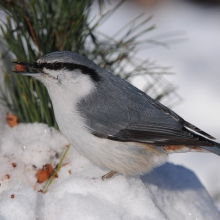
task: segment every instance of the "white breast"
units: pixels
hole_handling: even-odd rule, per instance
[[[89,93],[94,91],[95,88],[91,81],[81,83],[65,85],[66,86],[49,87],[47,86],[53,105],[56,119],[61,131],[71,144],[76,149],[93,162],[98,165],[120,173],[132,175],[145,173],[149,171],[154,167],[158,166],[166,161],[166,154],[157,150],[152,146],[140,144],[132,142],[129,143],[113,141],[106,139],[99,138],[91,134],[86,125],[86,123],[76,108],[78,102],[81,98],[86,97]]]

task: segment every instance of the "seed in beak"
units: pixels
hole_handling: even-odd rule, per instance
[[[21,72],[25,70],[25,67],[21,65],[17,64],[16,66],[15,64],[15,70]]]

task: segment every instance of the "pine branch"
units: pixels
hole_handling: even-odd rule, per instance
[[[116,75],[129,81],[135,76],[146,75],[152,79],[156,76],[165,74],[167,70],[163,68],[157,68],[150,62],[139,61],[135,56],[139,45],[143,45],[144,41],[139,39],[147,34],[154,29],[154,25],[146,26],[147,22],[151,22],[151,17],[146,18],[143,14],[129,22],[126,26],[117,32],[113,38],[100,34],[97,30],[98,26],[107,19],[112,16],[113,12],[122,5],[124,1],[119,2],[111,11],[104,12],[104,8],[109,4],[108,1],[98,1],[98,5],[100,12],[99,18],[95,21],[91,22],[90,14],[92,9],[93,0],[86,0],[82,1],[72,0],[56,0],[52,1],[34,0],[12,0],[8,1],[0,1],[0,8],[6,13],[6,19],[0,23],[1,36],[0,45],[5,45],[6,51],[10,51],[10,56],[9,60],[31,62],[35,61],[40,57],[53,51],[62,50],[74,51],[80,54],[85,55],[102,67],[107,69]],[[46,123],[50,126],[57,126],[53,110],[52,104],[46,89],[40,82],[32,78],[22,76],[18,76],[10,71],[11,65],[7,63],[4,77],[5,89],[0,89],[0,101],[12,111],[16,114],[20,122],[42,122]],[[161,99],[174,91],[165,89],[164,91],[155,90],[153,96]],[[147,39],[148,43],[161,45],[165,45],[161,36],[154,39]],[[148,90],[153,91],[154,86],[150,84]],[[170,40],[168,33],[165,37],[166,41]],[[6,58],[2,57],[6,64]],[[163,86],[166,87],[166,82]]]

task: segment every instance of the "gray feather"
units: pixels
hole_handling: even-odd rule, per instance
[[[185,121],[175,113],[158,102],[154,100],[144,93],[125,81],[102,69],[96,66],[96,71],[98,71],[102,77],[101,83],[99,83],[98,88],[85,98],[78,103],[78,108],[80,113],[85,119],[90,130],[94,135],[120,141],[132,141],[148,143],[152,143],[160,145],[170,144],[202,146],[210,146],[214,144],[210,141],[186,129],[185,126],[186,126],[195,131],[210,138],[213,138],[211,136]]]

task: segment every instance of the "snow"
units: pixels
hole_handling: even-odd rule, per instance
[[[19,219],[26,220],[38,219],[53,220],[64,219],[79,220],[83,219],[95,220],[99,219],[112,220],[122,219],[147,220],[177,220],[191,219],[196,220],[219,219],[220,214],[213,204],[208,194],[195,175],[188,169],[168,163],[143,176],[127,177],[119,174],[108,180],[102,181],[100,177],[109,171],[100,168],[93,164],[81,155],[71,146],[58,173],[58,178],[55,178],[45,194],[38,192],[46,183],[36,183],[36,176],[37,170],[46,164],[52,164],[54,168],[58,162],[63,151],[66,149],[67,141],[58,131],[43,124],[20,124],[12,128],[8,127],[1,119],[0,130],[0,181],[1,185],[0,190],[0,220],[12,220]],[[12,166],[12,163],[16,163],[16,167]]]

